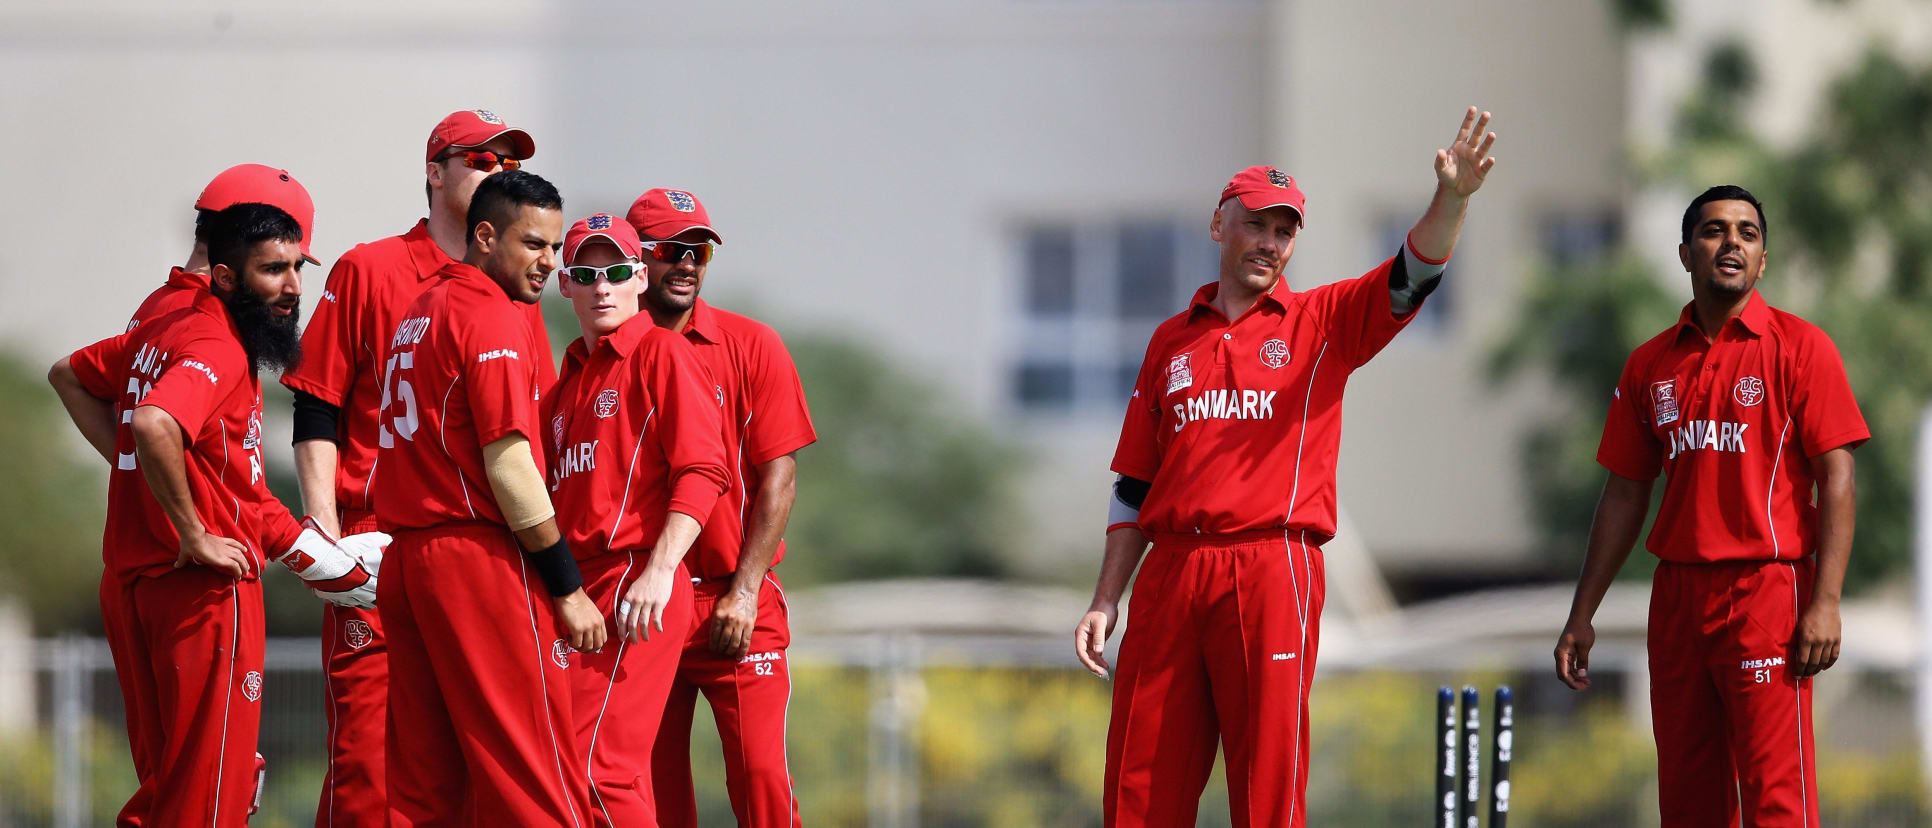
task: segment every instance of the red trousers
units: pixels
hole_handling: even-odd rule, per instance
[[[1270,530],[1239,535],[1158,535],[1136,580],[1116,670],[1103,797],[1106,826],[1191,826],[1215,759],[1217,739],[1224,751],[1233,826],[1304,826],[1309,743],[1307,694],[1314,672],[1325,587],[1322,552],[1301,533]]]
[[[380,825],[386,820],[387,807],[385,765],[388,680],[387,653],[379,611],[340,607],[325,602],[321,647],[324,665],[324,708],[328,725],[327,760],[315,825],[320,828]],[[339,518],[343,536],[378,530],[372,512],[344,510]]]
[[[589,823],[581,753],[575,748],[568,670],[571,648],[560,636],[551,598],[505,526],[485,523],[464,523],[395,532],[381,570],[377,601],[387,636],[390,674],[387,727],[389,819],[390,826],[466,825],[585,826]]]
[[[245,826],[256,787],[255,753],[260,720],[265,638],[261,584],[253,575],[238,581],[204,566],[190,565],[163,575],[123,581],[110,573],[103,576],[100,592],[105,627],[125,705],[128,734],[139,787],[119,813],[118,826]]]
[[[768,573],[759,595],[757,616],[748,655],[738,659],[718,655],[710,649],[710,620],[719,598],[730,590],[730,578],[702,581],[695,586],[693,630],[684,646],[652,758],[659,824],[671,828],[694,828],[699,824],[692,778],[690,737],[697,694],[702,693],[711,706],[723,747],[727,788],[737,823],[746,828],[779,828],[802,825],[786,757],[786,725],[791,687],[786,651],[790,637],[788,611],[778,578]]]
[[[588,595],[609,620],[610,639],[599,653],[578,653],[570,674],[575,715],[576,744],[586,756],[592,814],[596,825],[648,828],[657,824],[651,782],[651,753],[677,668],[680,653],[693,625],[691,581],[683,564],[677,566],[671,599],[663,615],[663,631],[652,628],[647,641],[629,642],[619,637],[614,617],[623,594],[643,573],[650,551],[608,553],[579,562]]]
[[[1664,828],[1705,828],[1743,824],[1763,828],[1819,825],[1811,710],[1812,680],[1795,678],[1789,667],[1798,619],[1812,597],[1813,559],[1795,561],[1700,564],[1661,563],[1655,573],[1650,607],[1648,643],[1654,732],[1658,753],[1660,809]]]

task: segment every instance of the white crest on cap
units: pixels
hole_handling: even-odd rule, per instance
[[[495,125],[503,125],[502,119],[493,112],[489,110],[478,109],[473,111],[483,122]]]
[[[667,190],[664,195],[671,207],[681,212],[693,212],[696,207],[696,202],[693,196],[687,192],[675,190]]]
[[[600,213],[589,217],[586,223],[587,229],[597,231],[608,230],[612,225],[613,218],[608,214]]]
[[[1282,188],[1287,188],[1293,186],[1293,181],[1291,177],[1277,169],[1273,168],[1269,168],[1267,175],[1268,181],[1275,186]]]

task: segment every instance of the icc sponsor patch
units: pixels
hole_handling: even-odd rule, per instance
[[[569,646],[562,638],[554,640],[551,655],[552,659],[559,667],[567,669],[570,667],[568,659],[570,650]]]
[[[667,201],[674,210],[687,213],[692,212],[696,209],[695,199],[688,192],[673,190],[667,190],[665,194]]]
[[[1277,338],[1268,340],[1261,346],[1260,357],[1263,364],[1272,369],[1278,369],[1287,363],[1289,359],[1289,350],[1287,344],[1282,340]]]
[[[1182,353],[1171,358],[1167,370],[1167,393],[1171,394],[1177,391],[1191,387],[1192,381],[1189,353]]]
[[[263,674],[258,671],[250,671],[243,678],[241,690],[246,700],[250,702],[257,702],[261,695],[263,683]]]
[[[1655,426],[1664,426],[1679,420],[1679,409],[1674,380],[1652,383],[1654,418]]]
[[[345,623],[343,632],[345,642],[352,650],[360,650],[373,642],[374,637],[372,628],[366,621],[359,619],[351,619]]]
[[[1764,395],[1764,385],[1761,379],[1754,376],[1747,376],[1739,379],[1734,387],[1734,400],[1739,404],[1746,407],[1756,406],[1762,402]]]
[[[596,400],[595,407],[596,415],[600,418],[609,418],[615,414],[619,405],[618,393],[613,389],[604,389],[599,394]]]

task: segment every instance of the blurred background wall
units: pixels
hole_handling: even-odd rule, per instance
[[[1389,824],[1423,804],[1401,799],[1428,760],[1386,724],[1426,707],[1429,684],[1479,674],[1528,686],[1520,716],[1548,716],[1545,739],[1600,739],[1605,793],[1567,804],[1545,770],[1550,797],[1533,824],[1632,824],[1648,815],[1642,641],[1645,555],[1598,620],[1620,681],[1578,701],[1545,674],[1602,473],[1591,461],[1605,393],[1629,349],[1673,320],[1689,289],[1673,254],[1682,204],[1709,183],[1740,182],[1766,198],[1774,259],[1765,293],[1837,337],[1878,438],[1860,453],[1861,509],[1842,693],[1823,706],[1901,717],[1924,646],[1911,632],[1912,451],[1932,360],[1932,186],[1924,160],[1932,125],[1932,10],[1921,0],[1623,0],[1310,3],[1291,0],[1038,0],[870,2],[174,2],[12,0],[0,9],[0,101],[12,155],[0,221],[15,241],[0,262],[1,515],[10,528],[0,583],[0,740],[47,770],[0,775],[0,793],[53,792],[60,762],[98,761],[100,785],[63,796],[116,798],[118,700],[110,682],[75,708],[74,683],[100,680],[85,634],[95,630],[102,478],[39,377],[56,357],[110,333],[189,248],[192,199],[211,175],[236,162],[282,165],[307,185],[318,204],[310,309],[329,263],[353,244],[405,231],[423,211],[420,157],[428,127],[453,108],[489,108],[537,137],[531,168],[561,186],[570,216],[623,209],[644,188],[669,185],[699,193],[725,236],[705,296],[773,323],[795,350],[823,439],[801,455],[800,501],[783,576],[799,590],[800,658],[818,658],[825,692],[874,705],[818,715],[872,782],[808,792],[832,825],[859,813],[874,824],[1090,824],[1096,807],[1105,686],[1067,673],[1066,641],[1097,569],[1107,472],[1127,388],[1152,328],[1216,273],[1206,227],[1220,186],[1241,166],[1273,162],[1301,178],[1310,221],[1286,276],[1297,290],[1359,274],[1394,252],[1431,193],[1430,161],[1470,103],[1495,111],[1500,167],[1474,204],[1448,278],[1415,325],[1352,380],[1339,475],[1344,530],[1334,543],[1324,668],[1349,690],[1318,712],[1355,773],[1332,781],[1339,803],[1388,797],[1387,809],[1333,810],[1335,824]],[[1924,787],[1909,733],[1821,714],[1853,824],[1905,824],[1924,815]],[[303,705],[306,653],[289,637],[285,750],[298,767],[320,714]],[[312,637],[320,613],[301,589],[279,582],[270,598],[274,632]],[[951,781],[989,778],[1030,792],[990,817],[971,795],[932,795]],[[1015,745],[956,745],[953,730],[1020,715]],[[960,694],[1047,706],[1003,713],[941,703]],[[298,822],[309,782],[297,772],[282,795]],[[547,297],[555,337],[576,330],[560,299]],[[269,432],[287,435],[286,398],[273,397]],[[277,490],[297,504],[284,451]]]

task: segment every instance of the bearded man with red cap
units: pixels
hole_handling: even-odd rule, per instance
[[[304,360],[281,379],[295,394],[294,447],[306,514],[336,534],[369,531],[376,525],[369,487],[378,452],[379,420],[390,338],[409,303],[428,286],[438,271],[463,257],[467,243],[466,215],[478,184],[498,171],[518,169],[535,151],[533,138],[489,110],[459,110],[442,119],[430,133],[425,156],[428,215],[406,233],[353,247],[335,263],[302,341]],[[317,811],[316,826],[381,824],[385,819],[385,721],[388,690],[387,647],[377,610],[326,607],[322,636],[329,756]],[[517,305],[529,326],[532,358],[541,388],[554,381],[555,367],[538,305]]]
[[[307,190],[285,170],[258,164],[241,164],[226,169],[207,184],[195,202],[196,215],[193,247],[186,263],[172,269],[166,282],[147,296],[130,319],[127,330],[172,311],[191,306],[196,292],[210,291],[208,242],[216,214],[237,204],[258,203],[278,208],[294,220],[301,230],[300,252],[303,260],[310,264],[320,264],[311,254],[315,206]]]
[[[1199,288],[1188,308],[1160,325],[1151,338],[1127,410],[1112,469],[1116,474],[1103,563],[1091,608],[1075,629],[1076,655],[1097,676],[1110,674],[1103,652],[1129,578],[1147,553],[1134,587],[1135,617],[1118,653],[1103,794],[1106,826],[1192,826],[1219,745],[1224,752],[1233,825],[1303,826],[1309,749],[1307,692],[1313,674],[1324,594],[1322,546],[1336,531],[1335,473],[1345,381],[1403,329],[1439,281],[1459,234],[1469,201],[1493,166],[1490,115],[1471,107],[1452,145],[1435,153],[1435,195],[1399,252],[1364,275],[1298,292],[1281,282],[1306,214],[1306,199],[1293,177],[1273,167],[1251,167],[1236,174],[1223,191],[1208,230],[1221,249],[1219,280]]]

